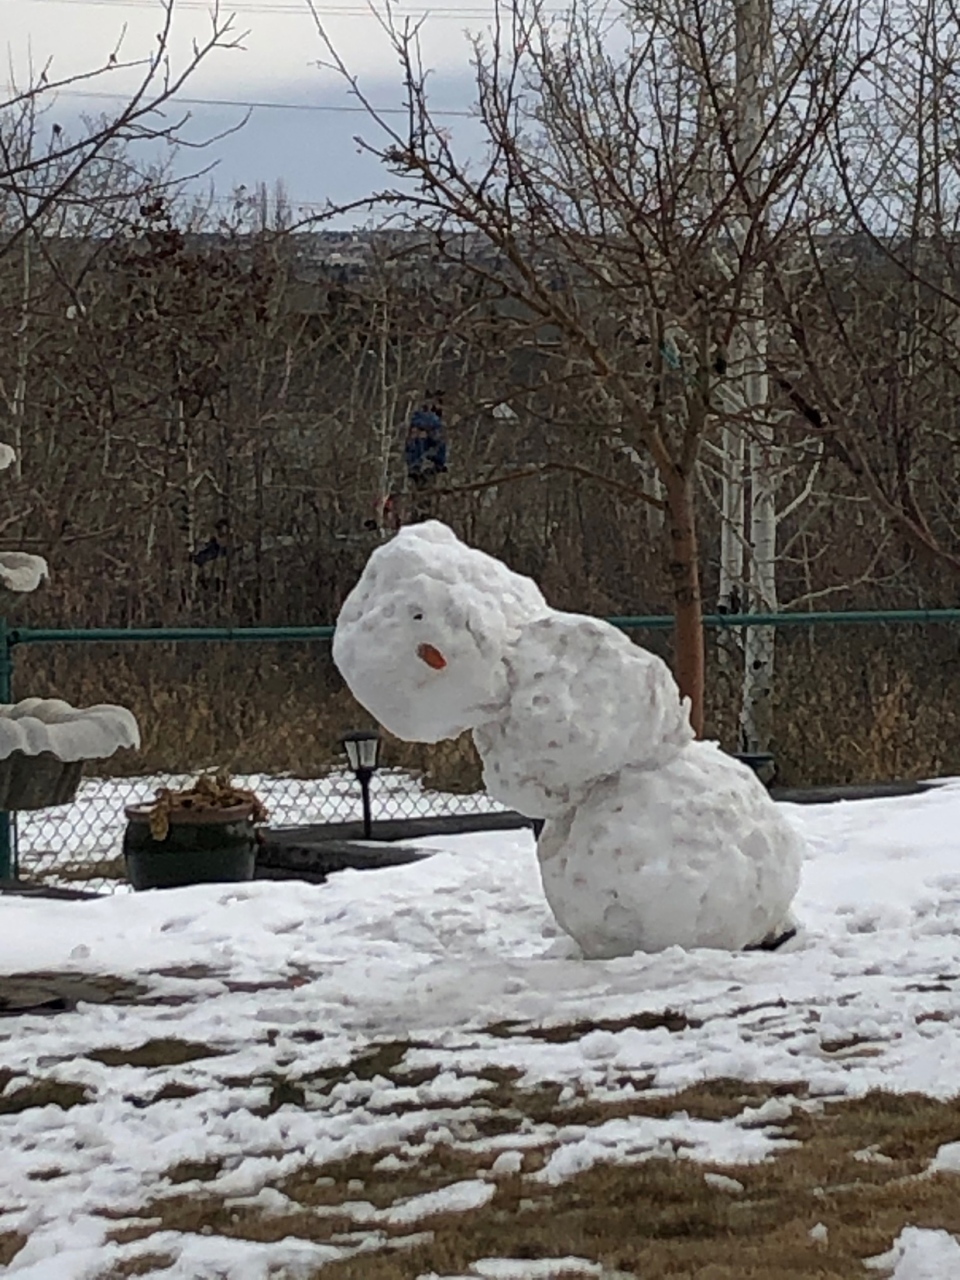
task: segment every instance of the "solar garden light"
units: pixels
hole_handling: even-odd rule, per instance
[[[361,787],[363,810],[363,837],[370,840],[372,832],[372,825],[370,795],[370,781],[378,766],[379,761],[380,735],[375,731],[354,731],[345,734],[341,740],[350,766]]]

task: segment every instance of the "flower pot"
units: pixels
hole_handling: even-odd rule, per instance
[[[245,803],[226,808],[172,809],[168,815],[169,828],[164,840],[155,840],[149,825],[150,804],[129,806],[125,811],[128,822],[123,845],[128,880],[135,890],[180,887],[199,883],[249,881],[254,875],[257,846],[252,804]]]
[[[751,768],[763,784],[769,787],[775,779],[777,771],[775,758],[772,753],[764,752],[754,752],[752,753],[739,753],[734,757]]]
[[[62,761],[48,751],[30,755],[16,749],[0,762],[0,811],[28,811],[72,803],[76,796],[82,775],[83,761]]]

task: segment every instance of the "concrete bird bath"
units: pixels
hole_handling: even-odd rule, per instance
[[[121,748],[137,748],[140,740],[136,719],[127,708],[104,704],[79,709],[59,699],[33,697],[16,702],[0,701],[0,881],[10,878],[16,872],[11,844],[9,814],[18,811],[39,809],[72,803],[76,795],[85,761],[108,758]],[[16,614],[23,601],[47,579],[49,571],[45,558],[20,551],[0,551],[0,626]],[[10,671],[7,649],[0,656],[0,698],[10,698]],[[0,471],[9,467],[16,457],[11,447],[0,443]]]

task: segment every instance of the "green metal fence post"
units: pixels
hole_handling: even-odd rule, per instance
[[[11,632],[5,617],[0,617],[0,704],[8,704],[12,702],[13,659],[12,654],[13,646]],[[15,843],[10,812],[0,811],[0,880],[15,878],[17,871],[15,853]]]

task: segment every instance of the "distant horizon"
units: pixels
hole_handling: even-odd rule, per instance
[[[227,133],[202,149],[181,148],[174,169],[185,174],[214,163],[213,170],[192,182],[193,190],[204,196],[212,182],[217,202],[229,202],[236,188],[284,183],[293,207],[309,209],[354,203],[391,182],[383,166],[356,141],[357,134],[376,144],[378,128],[338,72],[319,66],[325,51],[306,2],[275,5],[238,0],[236,32],[250,29],[241,49],[214,50],[189,78],[167,112],[171,119],[179,106],[190,119],[182,132],[193,143]],[[149,0],[4,0],[9,76],[22,85],[52,58],[51,77],[59,79],[105,65],[124,25],[128,32],[120,57],[141,58],[154,47],[162,8]],[[470,115],[476,92],[461,24],[481,30],[489,7],[459,0],[444,0],[441,11],[423,24],[424,52],[431,74],[431,98],[437,111],[469,151],[480,131]],[[327,2],[318,7],[351,73],[356,73],[370,101],[403,119],[403,78],[388,40],[373,15],[359,4]],[[123,68],[66,88],[43,116],[69,131],[86,116],[98,117],[125,100],[137,84],[135,73]],[[175,2],[171,53],[175,71],[189,56],[190,41],[207,36],[210,21],[200,0]],[[251,117],[238,132],[229,133],[239,125],[249,107]],[[138,153],[150,163],[149,146]],[[349,225],[363,224],[362,212]]]

